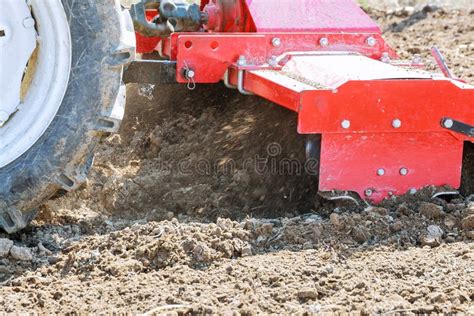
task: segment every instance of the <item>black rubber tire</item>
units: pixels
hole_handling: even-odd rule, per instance
[[[57,115],[43,135],[31,148],[15,161],[0,169],[0,227],[9,233],[22,229],[34,218],[36,208],[45,200],[61,189],[71,190],[76,188],[83,182],[92,162],[92,152],[99,139],[107,132],[116,131],[123,115],[120,108],[124,105],[124,87],[121,83],[123,68],[133,57],[133,49],[124,49],[121,40],[121,10],[118,0],[62,0],[69,23],[72,42],[72,68],[67,90]]]

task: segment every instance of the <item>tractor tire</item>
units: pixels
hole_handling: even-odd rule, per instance
[[[15,160],[0,168],[0,227],[9,234],[25,228],[35,216],[38,206],[61,189],[74,190],[84,182],[93,161],[93,151],[100,138],[108,133],[117,132],[124,113],[125,97],[125,87],[122,83],[123,67],[133,60],[135,53],[133,27],[127,11],[122,10],[118,0],[61,0],[67,18],[71,41],[71,68],[65,94],[56,114],[47,128],[37,141],[25,152]]]

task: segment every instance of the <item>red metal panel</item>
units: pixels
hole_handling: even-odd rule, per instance
[[[220,81],[228,66],[236,61],[240,55],[244,55],[250,65],[261,66],[266,63],[268,58],[281,55],[287,52],[341,51],[356,52],[371,58],[379,59],[385,51],[392,57],[396,57],[396,55],[378,34],[357,34],[303,33],[280,33],[270,34],[260,33],[256,34],[248,33],[233,33],[232,35],[224,33],[178,33],[171,36],[171,58],[175,57],[177,61],[177,69],[182,70],[185,63],[194,70],[196,76],[194,80],[199,83],[215,83]],[[177,81],[183,83],[187,82],[181,71],[177,71]],[[281,40],[281,44],[278,48],[272,45],[272,40],[275,36]],[[376,39],[376,46],[369,46],[366,41],[369,36]],[[320,38],[328,38],[330,44],[324,47],[319,44]]]
[[[226,35],[222,34],[209,36],[197,35],[186,35],[182,34],[177,37],[176,48],[177,46],[177,78],[178,82],[187,82],[183,75],[182,71],[187,67],[193,69],[195,73],[194,81],[201,83],[214,83],[219,82],[230,65],[236,61],[241,54],[249,56],[249,62],[262,64],[265,63],[266,49],[266,39],[264,35],[247,35],[243,36],[237,35]]]
[[[299,117],[298,132],[304,134],[318,133],[369,132],[427,132],[446,131],[440,124],[442,118],[448,117],[474,126],[474,89],[461,89],[448,80],[411,80],[392,80],[352,81],[345,84],[334,91],[320,90],[306,91],[302,93],[301,106]],[[350,120],[350,128],[345,129],[340,125],[343,120]],[[401,120],[400,128],[395,129],[392,125],[394,119]]]
[[[252,91],[253,93],[291,110],[297,112],[299,107],[301,90],[293,88],[291,84],[275,84],[275,82],[261,75],[258,71],[254,72],[251,71],[246,73],[244,84],[244,88],[248,91]],[[231,81],[236,84],[235,80]]]
[[[304,32],[308,31],[317,32],[361,32],[380,33],[380,30],[376,23],[370,19],[357,4],[354,0],[280,0],[276,1],[266,0],[246,0],[247,7],[252,18],[257,32]]]
[[[401,195],[413,188],[418,189],[427,185],[441,186],[448,185],[457,189],[460,185],[463,143],[450,134],[446,133],[404,133],[376,134],[372,133],[354,134],[323,134],[322,139],[322,144],[319,187],[320,191],[345,190],[358,192],[360,196],[379,202],[390,193]],[[408,174],[404,176],[400,174],[400,168],[407,168]],[[373,194],[369,197],[364,194],[367,189],[373,190]],[[377,169],[384,169],[384,176],[377,175]]]

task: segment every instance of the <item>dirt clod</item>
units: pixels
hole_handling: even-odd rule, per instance
[[[440,218],[442,213],[443,207],[432,203],[422,202],[418,209],[421,215],[422,215],[429,219],[438,219]]]
[[[0,238],[0,258],[4,258],[4,257],[8,256],[9,253],[13,245],[13,241],[10,240],[5,238]]]
[[[31,250],[29,248],[16,246],[12,246],[10,250],[10,254],[11,258],[16,260],[23,261],[30,261],[34,258],[33,257]]]

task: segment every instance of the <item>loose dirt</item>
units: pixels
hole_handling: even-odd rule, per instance
[[[61,193],[42,207],[40,217],[26,230],[11,237],[0,233],[0,306],[5,312],[37,311],[42,313],[63,312],[123,312],[156,314],[217,313],[313,313],[324,312],[407,313],[457,312],[474,314],[474,203],[469,194],[431,198],[440,189],[430,188],[375,206],[360,204],[327,202],[317,195],[316,167],[305,165],[304,138],[296,134],[296,116],[291,112],[254,97],[243,96],[221,86],[200,86],[192,92],[181,86],[128,85],[127,116],[119,134],[108,137],[99,146],[89,182],[78,192]],[[470,82],[474,82],[474,11],[446,11],[431,7],[419,12],[370,12],[383,27],[387,41],[406,59],[418,54],[427,59],[430,46],[436,44],[443,50],[455,73]]]

